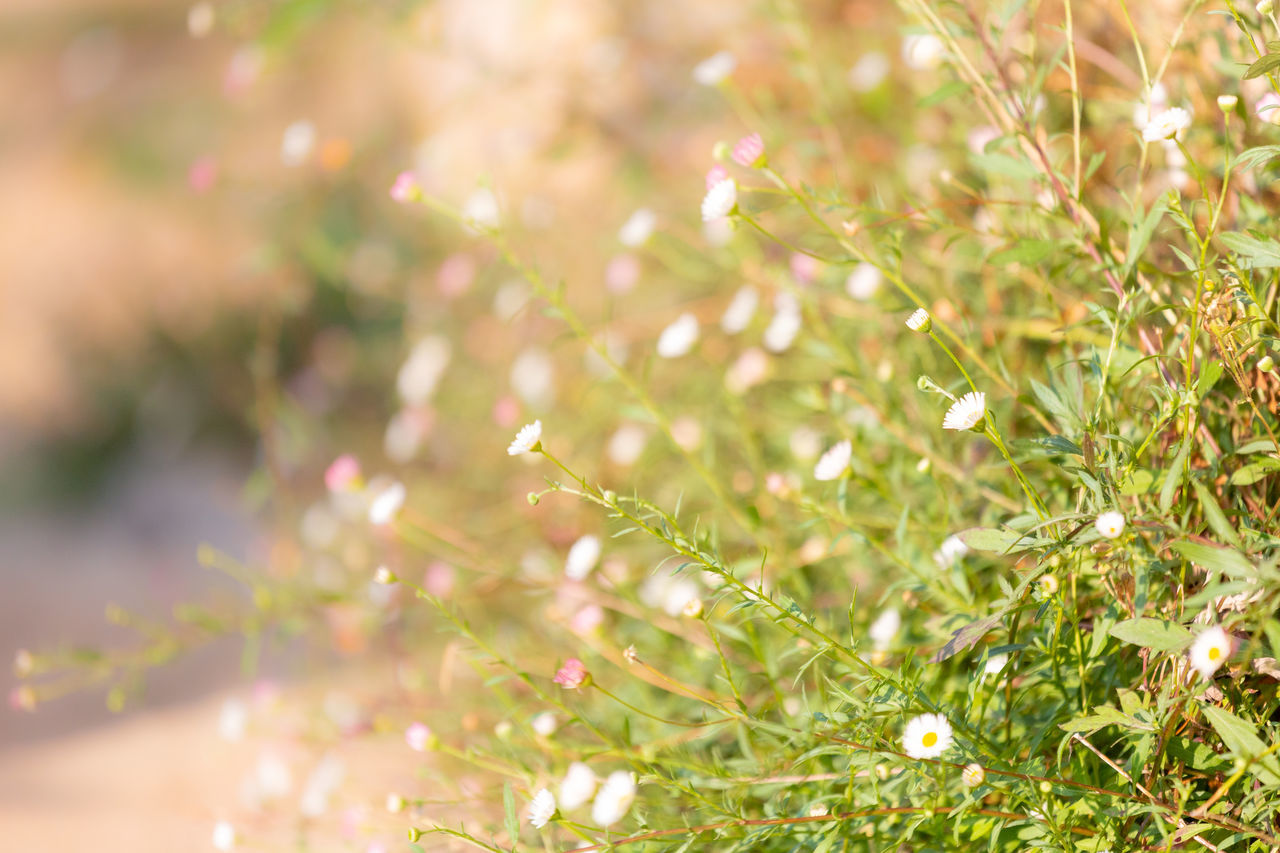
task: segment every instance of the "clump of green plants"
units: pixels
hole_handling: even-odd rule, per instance
[[[1280,843],[1280,733],[1277,726],[1278,467],[1276,164],[1280,35],[1271,5],[1191,4],[1179,19],[1124,5],[905,2],[900,56],[871,49],[872,34],[834,26],[842,12],[780,3],[758,23],[775,45],[770,76],[721,51],[692,69],[691,91],[723,97],[737,131],[676,187],[658,186],[616,237],[587,234],[557,255],[497,187],[452,204],[409,170],[390,193],[424,228],[449,229],[480,262],[458,297],[405,328],[412,345],[398,375],[398,405],[379,447],[334,410],[328,439],[313,442],[310,522],[288,571],[227,564],[255,593],[236,629],[310,625],[318,612],[400,663],[396,684],[372,684],[363,724],[327,734],[329,749],[373,739],[421,772],[346,797],[387,804],[368,836],[399,830],[418,851],[446,843],[489,850],[1275,850]],[[56,669],[57,658],[25,659],[27,671]],[[598,279],[583,275],[582,254],[600,259]]]

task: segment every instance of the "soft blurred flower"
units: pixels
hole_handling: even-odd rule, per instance
[[[899,631],[901,623],[900,613],[896,609],[891,607],[885,609],[869,627],[868,633],[876,649],[883,650],[888,649]]]
[[[425,752],[432,744],[434,735],[428,726],[420,722],[414,722],[408,726],[405,732],[405,740],[410,749],[420,752]]]
[[[956,563],[970,552],[969,548],[956,534],[945,539],[933,555],[933,560],[939,568],[945,570],[954,567]]]
[[[1238,103],[1238,95],[1219,95],[1216,100],[1218,106],[1221,111],[1225,113],[1229,113],[1235,109]]]
[[[647,208],[642,208],[635,211],[619,229],[618,238],[623,245],[632,248],[639,247],[648,241],[655,229],[657,222],[657,216],[653,211]]]
[[[248,723],[248,709],[244,702],[236,699],[227,699],[222,703],[218,721],[218,733],[223,740],[232,743],[238,742],[244,738]]]
[[[789,268],[793,277],[801,284],[810,284],[817,278],[822,268],[822,262],[810,255],[800,252],[793,252],[789,258]]]
[[[732,159],[741,166],[752,168],[762,168],[766,165],[767,161],[763,140],[759,133],[753,133],[739,139],[732,150]]]
[[[513,456],[537,451],[541,446],[542,426],[540,419],[523,427],[508,447],[507,453]]]
[[[860,262],[849,274],[845,283],[845,288],[848,295],[855,300],[864,301],[871,299],[880,289],[883,278],[881,271],[875,266],[867,262]]]
[[[636,781],[633,775],[626,771],[615,771],[609,775],[597,793],[592,809],[592,821],[603,827],[611,826],[625,816],[636,796]]]
[[[643,451],[648,439],[648,432],[642,427],[635,424],[623,424],[613,434],[609,441],[606,451],[609,458],[616,465],[629,466],[635,463]]]
[[[589,684],[591,676],[580,659],[570,657],[557,672],[553,678],[554,682],[568,689],[578,689]]]
[[[511,321],[523,310],[530,300],[530,289],[527,283],[518,279],[505,282],[495,291],[493,302],[493,312],[498,319],[507,322]]]
[[[759,298],[757,291],[747,284],[738,290],[723,314],[720,324],[722,331],[731,335],[740,333],[748,326],[758,306]]]
[[[514,361],[510,373],[510,382],[513,390],[520,399],[536,410],[548,407],[555,397],[555,373],[553,361],[544,351],[535,347],[531,347],[521,352]]]
[[[620,254],[610,259],[606,267],[604,276],[606,287],[610,292],[617,294],[625,293],[631,290],[639,279],[641,271],[640,261],[632,254]]]
[[[904,37],[902,41],[902,58],[910,69],[918,71],[935,69],[941,65],[945,55],[945,48],[941,40],[933,34],[912,34]]]
[[[737,209],[737,191],[736,182],[730,177],[719,181],[709,188],[703,200],[701,207],[701,213],[703,221],[710,221],[726,217]]]
[[[368,516],[371,523],[378,525],[384,525],[392,522],[403,506],[407,495],[406,488],[402,482],[394,481],[375,496],[370,504]]]
[[[1141,131],[1145,129],[1155,112],[1166,108],[1168,97],[1167,90],[1162,83],[1156,83],[1151,88],[1147,98],[1136,103],[1133,112],[1133,122],[1136,128]]]
[[[214,827],[211,841],[213,846],[216,850],[225,852],[234,850],[237,843],[237,835],[234,826],[226,821],[218,821]]]
[[[421,405],[432,397],[451,359],[452,347],[449,339],[441,335],[428,335],[420,340],[411,351],[397,374],[397,389],[404,402],[413,405]]]
[[[559,800],[561,807],[566,810],[572,810],[588,802],[595,793],[598,783],[596,775],[589,766],[581,762],[573,762],[567,769],[566,773],[559,786],[560,795]]]
[[[942,425],[944,429],[961,431],[966,430],[975,430],[981,428],[985,415],[985,394],[981,392],[968,392],[950,407],[944,417]]]
[[[803,320],[799,304],[793,295],[784,291],[777,294],[775,298],[775,313],[763,336],[763,346],[772,353],[781,353],[790,348],[801,328]]]
[[[911,757],[917,759],[931,759],[942,755],[952,743],[952,729],[946,717],[940,714],[924,714],[914,718],[907,724],[903,737],[903,750]]]
[[[1233,639],[1219,626],[1212,626],[1201,632],[1195,640],[1189,651],[1189,659],[1192,666],[1203,678],[1208,679],[1227,661],[1233,650]]]
[[[674,321],[663,330],[658,339],[656,347],[657,354],[664,358],[676,358],[687,354],[698,340],[699,332],[699,325],[695,316],[690,313],[683,313]]]
[[[848,80],[851,87],[857,92],[865,93],[877,88],[884,80],[890,71],[890,63],[885,54],[879,51],[871,51],[861,56],[848,73]]]
[[[658,572],[647,579],[640,590],[641,601],[648,606],[659,608],[670,617],[680,615],[689,602],[699,599],[702,589],[697,582],[686,576],[671,574],[667,572]]]
[[[308,777],[299,800],[299,810],[305,817],[318,817],[328,812],[329,800],[345,778],[345,763],[336,755],[331,753],[324,756]]]
[[[1003,653],[987,657],[984,667],[984,675],[996,675],[1000,673],[1008,663],[1008,655]]]
[[[1094,521],[1098,534],[1108,539],[1116,539],[1123,533],[1126,523],[1126,519],[1122,513],[1115,511],[1110,511],[1100,514]]]
[[[691,416],[682,416],[671,422],[671,437],[680,448],[687,452],[692,452],[701,446],[703,438],[703,428],[697,419]]]
[[[436,280],[438,293],[447,298],[455,298],[465,293],[470,287],[474,280],[477,270],[476,260],[468,253],[464,252],[456,252],[445,258],[437,272]]]
[[[500,223],[500,210],[497,198],[490,189],[482,187],[472,192],[464,202],[461,212],[463,222],[474,229],[483,230],[496,229]]]
[[[358,461],[352,454],[342,454],[334,459],[326,470],[324,477],[326,488],[332,492],[343,492],[358,488],[361,481],[361,469]]]
[[[716,164],[706,173],[705,180],[705,189],[709,191],[713,187],[720,182],[730,178],[730,175],[726,167],[720,164]]]
[[[565,566],[565,574],[571,581],[583,581],[595,567],[601,555],[601,543],[598,537],[591,535],[584,535],[574,542],[567,555]]]
[[[751,347],[741,353],[726,373],[725,384],[728,391],[733,394],[740,395],[764,381],[768,376],[770,365],[769,357],[761,348]]]
[[[20,679],[26,678],[33,674],[35,667],[35,658],[29,650],[25,649],[20,649],[15,652],[13,666],[13,671],[15,676]]]
[[[1191,115],[1186,109],[1175,107],[1166,110],[1154,116],[1143,129],[1143,137],[1145,141],[1150,142],[1179,138],[1183,132],[1191,126]]]
[[[548,789],[542,788],[535,794],[526,811],[526,815],[530,825],[537,829],[543,828],[551,819],[557,811],[555,797]]]
[[[281,162],[288,167],[296,167],[302,165],[310,156],[314,149],[317,137],[316,127],[310,121],[300,120],[289,125],[285,130],[282,136],[280,152]]]
[[[211,2],[198,2],[190,7],[188,11],[187,24],[189,34],[194,38],[203,38],[211,32],[216,21],[216,12]]]
[[[384,585],[389,585],[394,584],[398,581],[395,575],[387,566],[379,566],[374,573],[374,581],[379,584]]]
[[[570,631],[578,636],[585,636],[594,633],[603,623],[605,619],[605,611],[597,604],[588,604],[578,610],[570,620],[569,625]]]
[[[705,86],[715,86],[724,80],[735,70],[737,63],[733,55],[727,51],[720,51],[697,64],[694,68],[692,74],[694,80],[698,83]]]
[[[1280,125],[1280,94],[1273,92],[1268,92],[1254,102],[1254,113],[1263,120],[1274,125]]]
[[[971,130],[966,136],[966,144],[970,152],[976,155],[984,155],[987,145],[1000,137],[1000,131],[992,125],[981,125]]]
[[[202,156],[194,161],[188,169],[187,178],[188,185],[195,193],[204,193],[211,189],[216,182],[218,173],[217,161],[212,156]]]
[[[434,417],[430,409],[410,407],[398,412],[389,419],[384,435],[383,448],[388,458],[397,463],[407,463],[416,455],[434,422]]]
[[[559,724],[554,712],[546,711],[538,714],[532,718],[531,725],[537,735],[544,737],[550,737],[558,729]]]
[[[970,763],[963,768],[961,775],[962,782],[966,787],[973,788],[981,784],[985,781],[985,771],[983,767],[976,763]]]
[[[843,476],[850,466],[852,454],[852,446],[850,441],[843,440],[829,448],[820,458],[814,467],[814,478],[820,481],[830,481],[838,479]]]
[[[260,47],[256,45],[245,45],[236,50],[230,58],[224,75],[223,84],[224,91],[229,94],[236,94],[250,87],[257,79],[264,64],[263,53]]]
[[[422,194],[421,188],[414,173],[410,171],[402,171],[396,177],[389,190],[390,197],[396,202],[405,203],[418,200]]]

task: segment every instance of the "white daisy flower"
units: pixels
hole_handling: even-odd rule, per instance
[[[721,328],[726,334],[733,335],[741,332],[746,329],[754,315],[759,303],[759,297],[757,291],[749,286],[745,286],[737,291],[722,317],[720,323]]]
[[[869,262],[861,262],[851,271],[846,280],[845,285],[846,291],[851,298],[861,301],[869,300],[877,293],[881,286],[883,276],[880,270]]]
[[[219,851],[231,851],[235,849],[237,842],[237,835],[234,826],[226,821],[218,821],[214,827],[212,835],[212,846]]]
[[[983,783],[985,779],[985,771],[983,767],[976,763],[970,763],[963,768],[961,776],[962,782],[966,787],[973,788]]]
[[[1122,513],[1115,511],[1109,511],[1098,515],[1095,521],[1095,526],[1099,535],[1109,539],[1117,539],[1123,532],[1126,525],[1126,519]]]
[[[942,425],[944,429],[955,430],[966,430],[977,429],[982,423],[985,416],[985,394],[981,392],[969,392],[963,396],[951,406],[944,417]]]
[[[601,554],[601,542],[595,535],[584,535],[571,546],[566,559],[565,574],[571,580],[580,581],[586,578],[596,566]]]
[[[927,759],[939,757],[948,749],[952,741],[952,728],[945,716],[938,714],[923,714],[912,719],[906,726],[903,737],[903,750],[911,757],[917,759]]]
[[[1202,678],[1209,678],[1228,660],[1233,648],[1232,638],[1220,626],[1212,626],[1201,632],[1189,650],[1189,659],[1191,664],[1200,674]]]
[[[606,827],[620,820],[626,813],[635,799],[637,787],[635,777],[631,773],[624,771],[615,771],[607,778],[597,794],[592,807],[592,819],[596,824]]]
[[[703,221],[707,222],[720,219],[729,216],[737,207],[737,193],[736,182],[731,178],[726,178],[714,184],[706,193],[701,205],[701,213]]]
[[[910,330],[925,333],[929,332],[931,328],[931,319],[929,313],[923,308],[917,308],[908,318],[905,323]]]
[[[814,478],[820,481],[831,481],[840,478],[848,469],[851,461],[852,447],[850,440],[844,440],[830,447],[819,459],[814,468]]]
[[[935,69],[941,64],[945,55],[945,48],[942,42],[937,36],[930,34],[912,34],[904,37],[902,43],[902,57],[910,69],[918,71]]]
[[[1169,139],[1180,138],[1183,131],[1190,127],[1192,121],[1191,114],[1185,109],[1178,107],[1173,107],[1154,116],[1143,129],[1143,137],[1146,142],[1154,142]]]
[[[557,809],[555,797],[548,789],[542,788],[535,794],[526,811],[526,816],[531,826],[537,829],[543,828],[551,819]]]
[[[869,627],[868,634],[877,650],[883,650],[888,648],[899,631],[901,624],[901,619],[898,611],[894,608],[886,608]]]
[[[969,548],[956,534],[945,539],[933,555],[933,560],[938,567],[944,570],[952,568],[956,563],[970,552]]]
[[[698,340],[699,332],[699,325],[696,317],[690,313],[683,313],[674,321],[663,330],[659,337],[656,347],[659,356],[670,359],[679,357],[687,354]]]
[[[588,802],[596,792],[599,781],[595,773],[587,764],[580,762],[574,762],[567,769],[566,773],[559,786],[560,794],[559,800],[561,808],[568,810],[574,809]]]
[[[653,211],[647,208],[642,208],[635,211],[620,228],[618,234],[619,241],[625,246],[634,248],[642,245],[648,241],[655,229],[657,222],[657,216]]]
[[[694,80],[698,83],[705,86],[714,86],[726,79],[736,68],[736,59],[729,51],[720,51],[697,64],[694,68],[692,74]]]
[[[507,452],[512,456],[533,452],[541,446],[542,426],[540,419],[523,427],[509,446]]]
[[[391,523],[405,503],[406,495],[406,489],[402,482],[397,481],[390,484],[377,495],[370,504],[368,514],[370,522],[376,525],[383,525]]]

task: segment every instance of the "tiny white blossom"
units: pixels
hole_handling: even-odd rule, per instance
[[[542,426],[540,419],[535,421],[521,428],[507,450],[508,454],[512,456],[533,452],[541,444]]]
[[[1224,113],[1233,111],[1236,107],[1238,103],[1238,96],[1234,95],[1219,95],[1216,100],[1219,108]]]
[[[904,37],[902,43],[902,57],[910,69],[920,71],[934,69],[941,65],[945,55],[945,48],[942,42],[937,36],[930,34],[912,34]]]
[[[414,347],[399,370],[397,377],[397,390],[404,401],[412,405],[420,405],[428,401],[434,393],[451,359],[451,344],[448,338],[438,335],[430,335],[420,340]]]
[[[931,326],[931,319],[929,313],[923,308],[917,308],[908,318],[905,323],[908,328],[913,331],[928,332]]]
[[[643,451],[648,440],[648,432],[642,427],[636,424],[623,424],[612,435],[607,446],[607,455],[613,463],[623,466],[629,466],[635,463]]]
[[[189,34],[194,38],[203,38],[211,32],[215,24],[216,14],[212,3],[202,0],[189,8],[187,22]]]
[[[797,309],[792,310],[780,309],[776,313],[763,334],[762,341],[765,348],[771,352],[778,354],[785,352],[792,345],[802,326],[802,313]]]
[[[738,290],[723,315],[720,323],[722,331],[731,335],[737,334],[746,329],[754,315],[759,303],[759,297],[757,291],[749,286],[744,286]]]
[[[868,635],[872,640],[876,649],[883,650],[888,648],[899,631],[901,623],[900,613],[893,607],[884,610],[871,625],[868,631]]]
[[[282,137],[280,153],[281,160],[284,165],[290,167],[295,167],[300,165],[308,159],[315,145],[317,135],[315,126],[309,121],[301,120],[290,124],[285,130]]]
[[[558,721],[553,712],[545,711],[535,716],[531,721],[531,725],[535,733],[543,737],[550,737],[558,729],[559,725]]]
[[[404,504],[406,497],[406,489],[402,482],[397,481],[390,484],[377,495],[370,504],[368,515],[370,522],[376,525],[383,525],[391,523]]]
[[[522,351],[513,362],[509,377],[512,389],[519,398],[528,405],[536,409],[546,407],[555,399],[555,371],[554,364],[550,356],[540,348],[531,347]]]
[[[690,313],[683,313],[674,321],[663,330],[659,337],[656,347],[658,355],[664,358],[676,358],[687,354],[692,348],[698,339],[699,333],[699,325],[696,317]]]
[[[965,430],[976,429],[982,422],[985,416],[985,394],[981,392],[969,392],[963,396],[950,407],[944,417],[942,425],[944,429],[953,430]]]
[[[571,547],[566,558],[565,573],[568,578],[575,581],[580,581],[586,578],[596,566],[601,554],[601,542],[595,535],[584,535],[575,542]]]
[[[230,743],[240,742],[244,737],[248,724],[248,709],[243,701],[228,698],[221,707],[218,723],[218,732],[221,738]]]
[[[480,229],[496,229],[500,223],[500,210],[497,198],[491,190],[482,187],[475,190],[465,201],[461,212],[464,223],[473,228]]]
[[[933,559],[940,569],[949,569],[970,552],[969,547],[956,535],[947,537],[933,555]]]
[[[328,811],[330,799],[341,784],[346,774],[345,763],[334,754],[325,755],[309,776],[305,784],[299,800],[299,812],[308,817],[319,817]]]
[[[557,809],[555,797],[548,789],[542,788],[535,794],[527,809],[526,815],[530,825],[537,829],[543,828],[551,819]]]
[[[731,178],[726,178],[714,184],[706,193],[701,205],[701,213],[704,223],[726,217],[737,208],[737,191],[736,182]]]
[[[615,771],[607,778],[597,794],[592,809],[592,819],[596,824],[606,827],[618,821],[626,814],[635,798],[637,786],[633,774],[625,771]]]
[[[945,716],[938,714],[924,714],[914,718],[907,724],[903,737],[903,749],[911,758],[922,759],[935,758],[943,754],[952,743],[952,728]]]
[[[214,827],[212,835],[212,845],[215,849],[224,853],[235,849],[237,841],[237,837],[235,829],[233,825],[226,821],[218,821]]]
[[[872,91],[882,83],[891,69],[889,60],[881,51],[871,51],[861,57],[848,72],[847,78],[850,85],[857,92],[864,93]]]
[[[877,293],[881,286],[883,275],[877,267],[867,262],[861,262],[850,273],[846,280],[845,287],[846,291],[851,298],[861,301],[869,300]]]
[[[1192,121],[1190,113],[1185,109],[1178,107],[1173,107],[1154,116],[1143,129],[1143,137],[1145,141],[1150,142],[1179,138],[1184,130],[1190,127]]]
[[[587,764],[580,762],[574,762],[568,767],[565,775],[560,784],[560,806],[566,810],[572,810],[588,802],[595,793],[599,781],[595,773]]]
[[[706,86],[714,86],[726,79],[735,70],[737,62],[735,58],[729,51],[720,51],[697,64],[693,69],[692,76],[697,83]]]
[[[1115,511],[1108,511],[1097,516],[1095,526],[1098,533],[1106,539],[1117,539],[1123,532],[1126,525],[1126,519],[1122,513]]]
[[[984,675],[996,675],[1000,673],[1008,663],[1008,655],[1003,653],[987,657],[984,667]]]
[[[657,224],[657,216],[653,211],[647,208],[642,208],[635,211],[620,228],[618,234],[619,241],[625,246],[634,248],[642,245],[649,240]]]
[[[1218,625],[1206,629],[1198,635],[1189,652],[1189,659],[1192,666],[1198,671],[1202,678],[1210,678],[1226,661],[1232,652],[1233,644],[1232,638]]]
[[[848,470],[852,455],[852,446],[850,440],[843,440],[829,448],[819,459],[814,468],[814,478],[820,481],[829,481],[838,479]]]

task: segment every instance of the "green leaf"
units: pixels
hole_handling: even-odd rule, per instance
[[[980,170],[1023,180],[1033,180],[1038,174],[1037,169],[1024,159],[1015,158],[1004,154],[992,153],[975,155],[971,158],[974,164]]]
[[[930,94],[920,99],[916,105],[920,108],[928,108],[936,106],[957,95],[969,91],[970,87],[961,81],[954,80],[945,84]]]
[[[1240,543],[1237,531],[1229,522],[1219,504],[1217,500],[1205,485],[1194,478],[1191,482],[1210,528],[1223,540],[1234,546],[1238,547]]]
[[[1139,469],[1135,471],[1123,480],[1119,487],[1120,494],[1127,496],[1141,495],[1147,493],[1155,482],[1155,476],[1151,471]]]
[[[1190,643],[1192,636],[1190,632],[1179,624],[1153,618],[1141,617],[1120,622],[1110,628],[1110,635],[1125,642],[1142,647],[1165,651],[1178,649]]]
[[[1054,241],[1046,240],[1021,240],[1016,245],[993,254],[989,259],[990,265],[1003,267],[1015,263],[1027,265],[1032,265],[1049,256],[1053,251],[1056,245]]]
[[[1230,548],[1221,548],[1183,540],[1172,543],[1172,548],[1186,559],[1210,571],[1219,572],[1232,578],[1257,578],[1259,573],[1257,569],[1242,553]]]
[[[1227,232],[1219,235],[1220,240],[1231,250],[1251,262],[1252,266],[1256,268],[1263,268],[1280,266],[1280,244],[1273,240],[1258,239],[1244,234],[1233,232]]]
[[[1280,145],[1268,145],[1249,148],[1236,157],[1235,164],[1237,168],[1250,169],[1258,166],[1280,156]]]
[[[1191,443],[1189,437],[1185,437],[1177,454],[1165,475],[1165,480],[1162,486],[1159,498],[1159,506],[1162,512],[1169,512],[1177,489],[1183,480],[1185,463],[1189,454]]]
[[[1140,223],[1131,226],[1125,262],[1121,270],[1120,281],[1126,281],[1144,252],[1160,220],[1166,211],[1163,201],[1158,201],[1147,214]]]
[[[1259,439],[1247,443],[1237,448],[1234,453],[1238,455],[1245,455],[1260,452],[1271,452],[1279,449],[1273,441],[1269,439]]]
[[[1268,458],[1247,465],[1232,473],[1228,481],[1230,486],[1241,486],[1250,485],[1263,479],[1273,472],[1280,468],[1280,460]]]
[[[1027,550],[1040,544],[1040,540],[1035,537],[995,528],[971,528],[960,532],[956,535],[966,545],[973,550],[977,551],[999,553]]]
[[[1257,758],[1267,751],[1267,747],[1257,735],[1253,725],[1221,708],[1211,705],[1204,705],[1201,710],[1223,742],[1236,757],[1249,761]],[[1272,753],[1250,764],[1250,772],[1266,785],[1280,785],[1280,762]]]
[[[1265,55],[1249,66],[1242,79],[1253,79],[1273,71],[1280,67],[1280,53],[1274,53]]]
[[[505,828],[514,845],[519,836],[519,823],[516,815],[514,797],[512,786],[510,782],[504,783],[503,797],[505,816]]]

